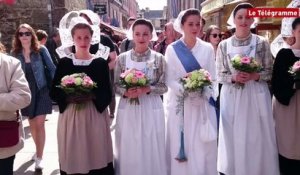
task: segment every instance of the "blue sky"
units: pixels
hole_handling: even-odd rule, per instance
[[[167,4],[167,0],[136,0],[139,5],[140,9],[148,7],[151,9],[149,10],[162,10],[164,5],[165,7]]]

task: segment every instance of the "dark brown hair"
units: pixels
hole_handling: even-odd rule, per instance
[[[19,38],[19,32],[21,28],[26,28],[30,32],[32,37],[31,38],[31,50],[33,50],[35,52],[39,52],[40,46],[40,45],[35,32],[32,27],[28,24],[25,23],[20,25],[19,26],[16,31],[14,35],[13,42],[12,53],[16,55],[22,51],[22,46],[21,42]]]
[[[243,9],[247,9],[254,8],[254,6],[252,4],[248,3],[241,3],[239,4],[234,8],[233,13],[233,17],[235,17],[238,10]]]
[[[201,19],[200,11],[198,9],[192,8],[187,10],[186,11],[182,17],[181,21],[181,25],[183,25],[185,21],[186,21],[188,17],[192,15],[196,15],[200,17]]]
[[[80,29],[89,29],[91,36],[93,35],[93,31],[90,25],[83,23],[79,23],[77,24],[71,29],[71,33],[72,37],[74,36],[75,32],[75,30]]]
[[[39,41],[40,41],[45,38],[48,38],[48,34],[45,32],[47,31],[41,30],[40,29],[36,31],[36,34]]]
[[[132,30],[134,31],[135,26],[140,25],[145,25],[149,27],[151,33],[152,33],[154,29],[152,24],[149,20],[141,18],[142,19],[139,19],[135,20],[135,21],[132,26]]]
[[[295,30],[298,24],[299,26],[300,23],[300,18],[296,18],[292,23],[292,29]]]

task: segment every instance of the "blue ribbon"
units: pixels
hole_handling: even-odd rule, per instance
[[[197,60],[192,53],[181,40],[178,40],[172,44],[176,54],[178,58],[182,64],[184,68],[187,73],[192,71],[201,69],[202,68],[200,64],[199,64]],[[179,152],[175,159],[181,162],[187,161],[187,158],[185,154],[184,147],[184,117],[182,120],[183,122],[181,127],[180,136],[180,145]],[[216,102],[211,96],[209,99],[209,104],[213,106],[216,110],[216,115],[217,113]]]

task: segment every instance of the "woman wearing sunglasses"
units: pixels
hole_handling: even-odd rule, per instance
[[[32,158],[35,162],[35,169],[39,170],[43,169],[42,161],[43,153],[45,142],[45,125],[44,125],[46,114],[52,114],[52,102],[49,96],[49,90],[47,85],[46,72],[47,71],[50,77],[53,78],[55,71],[55,67],[48,51],[44,46],[40,46],[36,35],[33,29],[30,25],[26,24],[21,24],[17,29],[14,36],[13,45],[12,51],[13,55],[21,61],[22,68],[25,73],[25,76],[28,82],[31,91],[32,99],[30,105],[25,108],[21,110],[23,116],[28,116],[30,129],[36,148],[36,153]]]
[[[206,34],[204,40],[207,42],[211,43],[212,47],[213,46],[215,53],[216,53],[217,48],[219,43],[220,43],[222,35],[221,36],[221,31],[219,27],[215,25],[210,25],[206,31]]]

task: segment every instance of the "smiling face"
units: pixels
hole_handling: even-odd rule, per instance
[[[200,21],[201,19],[199,15],[191,15],[189,16],[188,16],[182,26],[182,29],[184,33],[184,36],[190,38],[188,37],[195,38],[198,36],[198,35],[200,31]]]
[[[250,28],[254,21],[254,18],[251,18],[247,16],[247,9],[243,8],[241,9],[239,9],[236,13],[234,17],[234,24],[236,25],[236,29],[237,31],[241,31],[250,32]]]
[[[92,35],[89,29],[87,28],[81,28],[74,30],[74,31],[73,35],[72,35],[76,50],[76,52],[82,51],[85,52],[89,52],[89,51],[91,40]]]
[[[149,26],[143,24],[139,24],[135,26],[134,25],[133,32],[133,40],[137,48],[138,47],[142,47],[144,48],[148,47],[149,43],[152,38],[152,33],[149,27]]]

